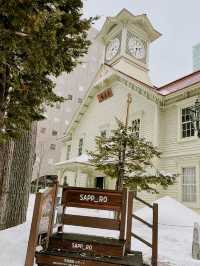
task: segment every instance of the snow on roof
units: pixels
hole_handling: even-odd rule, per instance
[[[56,163],[56,167],[57,166],[64,164],[77,164],[75,163],[80,164],[78,163],[83,164],[90,164],[89,161],[89,156],[87,154],[83,154],[79,156],[68,160],[62,162]]]

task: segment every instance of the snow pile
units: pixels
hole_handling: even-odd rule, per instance
[[[200,216],[191,210],[169,197],[165,197],[158,200],[159,208],[159,266],[195,266],[200,265],[200,261],[194,260],[191,257],[193,226],[194,222],[200,223]],[[25,259],[31,221],[34,202],[34,196],[31,195],[29,203],[29,207],[27,217],[27,222],[22,225],[2,231],[0,231],[0,266],[23,266]],[[78,233],[91,234],[109,237],[118,237],[118,233],[109,230],[85,228],[69,226],[65,226],[65,231]],[[68,208],[68,212],[74,214],[96,216],[101,217],[112,218],[113,216],[112,212],[95,210],[82,209],[82,211],[78,210],[75,208]],[[133,228],[132,231],[142,237],[151,243],[151,229],[139,222],[134,220]],[[142,250],[146,262],[150,262],[151,254],[151,249],[135,239],[132,239],[132,249],[137,250]],[[135,212],[136,215],[151,223],[152,221],[152,209],[146,207]]]
[[[164,263],[165,261],[166,265],[189,266],[193,266],[200,265],[200,261],[193,260],[191,256],[192,249],[192,245],[193,229],[194,222],[198,222],[200,225],[200,215],[191,210],[175,200],[169,197],[165,197],[156,201],[159,207],[159,261]],[[133,231],[151,243],[151,230],[146,226],[139,222],[134,219],[133,227]],[[149,261],[151,254],[151,249],[137,240],[132,238],[132,249],[138,250],[142,250],[145,258]],[[151,223],[152,223],[152,211],[149,207],[145,207],[136,211],[136,215]]]
[[[35,197],[34,195],[30,195],[29,204],[27,215],[27,222],[21,225],[14,227],[1,231],[0,232],[0,265],[3,266],[24,266],[29,235],[32,218],[32,214],[34,205]]]

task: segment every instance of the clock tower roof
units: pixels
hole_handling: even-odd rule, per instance
[[[133,24],[138,26],[143,29],[146,33],[150,42],[152,42],[160,37],[161,35],[153,26],[146,14],[137,15],[133,15],[131,12],[124,8],[117,15],[113,17],[107,17],[107,18],[101,30],[97,36],[98,39],[103,39],[103,41],[106,37],[115,27],[126,24]]]

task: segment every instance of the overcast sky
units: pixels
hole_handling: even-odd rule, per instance
[[[100,29],[104,22],[107,16],[115,16],[121,9],[125,8],[132,12],[135,16],[146,12],[154,27],[163,35],[151,45],[150,52],[150,73],[151,79],[155,85],[160,85],[172,81],[193,71],[192,62],[192,47],[196,44],[200,42],[200,0],[123,0],[85,0],[85,6],[84,11],[86,16],[91,16],[100,15],[101,19],[95,24],[96,29]]]

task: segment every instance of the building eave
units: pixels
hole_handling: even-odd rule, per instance
[[[106,35],[109,30],[116,24],[117,25],[121,25],[129,23],[138,24],[142,25],[145,29],[148,34],[150,41],[152,42],[159,38],[161,35],[153,26],[146,14],[137,15],[133,15],[131,12],[124,8],[115,16],[113,17],[107,17],[102,29],[97,36],[97,39],[102,39],[102,37]]]
[[[200,95],[200,82],[198,82],[194,84],[181,89],[181,90],[174,92],[164,96],[165,100],[165,104],[166,106],[183,100],[189,98],[189,97],[198,96]]]

